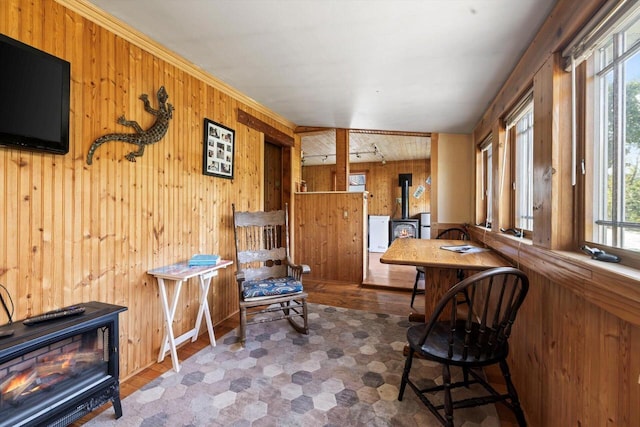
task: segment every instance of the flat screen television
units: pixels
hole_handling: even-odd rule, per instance
[[[12,147],[58,154],[66,154],[69,150],[70,63],[1,34],[0,35],[0,146]]]

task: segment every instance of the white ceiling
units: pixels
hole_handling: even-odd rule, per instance
[[[212,75],[297,125],[362,129],[427,132],[470,133],[551,10],[557,0],[100,0],[88,0],[95,5],[197,65]]]

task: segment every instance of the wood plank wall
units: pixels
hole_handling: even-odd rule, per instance
[[[70,154],[62,156],[0,148],[0,283],[7,287],[15,304],[16,320],[54,308],[94,300],[127,306],[129,310],[121,315],[120,332],[121,376],[127,377],[155,362],[164,328],[156,282],[145,273],[148,269],[182,260],[197,252],[218,253],[229,260],[234,258],[231,203],[243,210],[261,208],[263,189],[263,135],[235,121],[239,107],[292,137],[294,126],[261,107],[229,94],[224,85],[214,86],[155,53],[150,53],[52,0],[3,0],[0,4],[0,32],[71,62]],[[129,131],[115,122],[121,114],[147,128],[154,118],[144,111],[139,95],[147,92],[153,106],[157,106],[155,92],[164,84],[175,110],[167,135],[133,163],[123,159],[133,146],[110,142],[97,149],[92,166],[85,163],[88,148],[94,139],[106,133]],[[235,179],[229,180],[202,175],[202,125],[205,117],[236,130]],[[237,294],[232,267],[213,280],[210,302],[215,324],[237,312]],[[184,287],[174,324],[177,334],[192,328],[198,304],[197,284]],[[299,165],[300,138],[295,138],[297,161],[287,158],[286,165]]]
[[[302,279],[317,282],[339,282],[347,284],[361,284],[366,270],[367,231],[367,192],[308,192],[295,194],[294,220],[296,255],[294,262],[310,265],[311,272]]]
[[[431,173],[430,159],[423,160],[387,162],[384,166],[380,162],[362,163],[354,163],[350,165],[350,173],[367,173],[367,179],[366,188],[369,193],[368,211],[370,215],[388,215],[392,217],[401,217],[401,207],[396,203],[396,199],[401,197],[401,189],[398,185],[398,175],[402,173],[409,173],[413,174],[409,200],[409,215],[414,216],[424,212],[430,212],[430,195],[431,187],[424,182]],[[335,165],[327,165],[325,166],[302,166],[302,176],[307,184],[309,192],[315,192],[334,191]],[[419,198],[413,197],[413,193],[419,184],[426,188],[424,192]]]

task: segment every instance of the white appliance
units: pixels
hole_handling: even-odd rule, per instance
[[[387,250],[389,241],[389,224],[390,216],[381,216],[369,215],[369,252],[384,252]]]
[[[420,238],[425,239],[430,239],[431,237],[431,232],[430,213],[428,212],[426,213],[421,213],[420,216]]]

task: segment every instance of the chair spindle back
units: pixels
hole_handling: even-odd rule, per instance
[[[509,267],[502,267],[481,272],[461,281],[448,291],[437,306],[422,337],[421,345],[424,343],[430,331],[436,327],[448,327],[447,354],[450,359],[462,361],[488,359],[505,351],[508,339],[517,313],[528,291],[528,277],[519,270]],[[469,299],[464,298],[465,291]],[[463,335],[463,339],[455,340]],[[464,306],[460,300],[465,300]]]
[[[282,210],[266,212],[235,212],[235,205],[233,209],[235,238],[236,242],[236,259],[238,271],[243,272],[245,280],[251,280],[286,277],[288,273],[285,260],[289,257],[288,217],[286,210]]]

